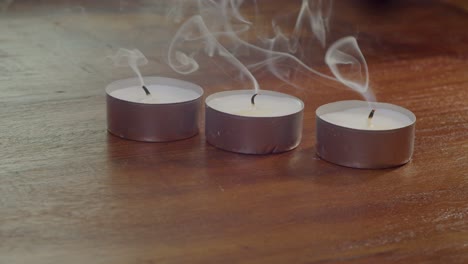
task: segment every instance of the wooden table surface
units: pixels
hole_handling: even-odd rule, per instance
[[[165,4],[152,4],[148,1],[55,1],[11,1],[0,17],[0,263],[417,263],[468,263],[468,15],[462,1],[402,1],[381,12],[364,6],[362,1],[337,1],[334,8],[330,41],[346,35],[356,36],[369,64],[371,83],[378,100],[393,103],[410,109],[418,117],[414,157],[406,166],[383,170],[357,170],[334,165],[319,159],[315,153],[315,109],[324,103],[361,97],[338,84],[322,80],[315,76],[298,76],[303,90],[286,86],[267,73],[258,73],[261,86],[299,96],[306,103],[302,143],[296,150],[277,155],[255,156],[235,154],[216,149],[205,142],[202,118],[200,135],[189,139],[170,143],[144,143],[122,140],[107,133],[104,88],[110,81],[133,76],[129,68],[114,68],[106,57],[121,47],[138,48],[149,57],[150,64],[142,69],[145,75],[161,75],[193,81],[203,86],[207,94],[240,86],[206,58],[203,69],[192,76],[178,75],[165,65],[164,53],[173,30],[164,20]],[[259,19],[279,11],[298,9],[295,1],[271,1]],[[321,56],[314,63],[316,68],[327,73]],[[242,8],[249,13],[249,5]]]

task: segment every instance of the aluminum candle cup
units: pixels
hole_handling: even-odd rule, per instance
[[[303,111],[304,105],[302,101],[292,96],[272,91],[260,91],[254,99],[254,104],[252,104],[252,97],[255,93],[251,90],[236,90],[216,93],[207,97],[206,104],[205,131],[207,142],[216,147],[228,151],[246,154],[267,154],[284,152],[294,149],[299,145],[302,135]]]
[[[178,140],[192,137],[198,133],[198,123],[199,111],[201,104],[202,88],[192,83],[174,79],[159,77],[144,77],[145,86],[151,94],[147,95],[141,85],[141,82],[136,78],[120,80],[112,83],[106,87],[107,99],[107,119],[108,131],[113,134],[122,138],[126,139],[149,142],[162,142]]]
[[[388,168],[406,164],[410,160],[413,154],[416,116],[410,111],[395,105],[384,103],[375,103],[373,107],[375,111],[372,118],[368,118],[371,110],[368,103],[363,101],[341,101],[320,106],[316,111],[316,148],[318,156],[327,161],[347,167],[370,169]]]

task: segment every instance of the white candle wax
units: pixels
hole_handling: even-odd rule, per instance
[[[200,94],[192,90],[169,85],[157,84],[148,84],[150,85],[145,85],[151,94],[147,95],[141,86],[133,86],[115,90],[110,93],[111,96],[119,99],[131,102],[150,104],[160,104],[177,103],[181,102],[190,101],[200,97]]]
[[[324,114],[319,116],[322,119],[330,123],[341,126],[355,129],[368,130],[385,130],[396,129],[410,125],[413,121],[406,115],[397,111],[391,109],[381,108],[377,106],[375,109],[375,113],[371,119],[368,118],[371,110],[369,107],[357,107]]]
[[[254,93],[252,90],[236,90],[238,91],[221,92],[208,97],[206,103],[212,108],[221,112],[235,115],[253,117],[273,117],[284,116],[296,113],[303,109],[303,102],[296,98],[282,93],[267,91],[261,91],[255,98],[255,104],[252,106],[251,99]]]
[[[319,157],[330,162],[347,167],[372,169],[389,168],[405,164],[410,160],[413,153],[414,145],[416,116],[409,110],[396,105],[385,103],[372,103],[371,109],[368,102],[355,100],[348,100],[330,103],[320,106],[316,111],[316,150]],[[372,118],[368,119],[373,108],[374,110]]]

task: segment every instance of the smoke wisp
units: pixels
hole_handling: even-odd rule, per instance
[[[338,82],[362,94],[369,102],[374,100],[369,88],[369,76],[367,64],[355,38],[350,36],[340,39],[327,47],[327,33],[330,29],[333,2],[324,0],[303,0],[299,7],[292,30],[281,24],[281,19],[272,18],[271,29],[272,34],[268,37],[258,36],[256,31],[255,18],[262,11],[256,0],[246,2],[242,0],[198,0],[194,1],[177,1],[173,6],[168,14],[176,23],[181,21],[185,15],[186,10],[190,10],[192,15],[181,24],[170,43],[167,60],[170,67],[175,71],[181,74],[190,74],[201,68],[199,56],[207,56],[211,58],[216,55],[236,68],[242,78],[249,80],[251,88],[258,92],[261,88],[252,72],[266,70],[284,82],[295,87],[301,87],[301,85],[293,81],[291,76],[299,72],[317,76]],[[328,66],[332,75],[325,74],[306,63],[305,54],[308,49],[327,49],[323,59]],[[241,7],[245,4],[254,9],[256,14],[248,16],[243,14]],[[312,36],[318,45],[309,47],[310,41],[303,39]],[[308,32],[304,38],[304,31]]]
[[[117,51],[115,55],[108,57],[113,61],[115,66],[120,67],[130,67],[134,72],[140,80],[141,86],[145,86],[144,80],[140,71],[138,67],[148,64],[147,58],[143,55],[141,51],[137,49],[131,50],[122,48]]]

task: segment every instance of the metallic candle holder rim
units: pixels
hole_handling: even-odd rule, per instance
[[[152,85],[157,84],[175,86],[189,89],[197,93],[197,97],[193,99],[185,101],[169,103],[144,103],[128,101],[123,99],[117,98],[111,95],[113,91],[133,86],[140,86],[140,82],[138,78],[128,78],[114,81],[106,86],[107,114],[107,128],[108,132],[118,137],[130,140],[145,142],[165,142],[181,140],[192,137],[198,134],[198,124],[199,112],[204,91],[200,86],[190,82],[171,78],[154,76],[150,76],[143,78],[147,85]],[[181,122],[176,124],[176,120]],[[172,118],[168,118],[169,114]]]
[[[259,116],[243,116],[239,115],[231,114],[221,111],[218,110],[211,107],[210,108],[214,111],[215,111],[219,113],[226,114],[233,116],[233,118],[237,118],[242,120],[246,120],[257,119],[257,120],[274,118],[275,117],[289,117],[297,114],[298,113],[294,113],[285,115],[271,117]],[[208,107],[210,107],[206,105],[207,104],[204,104]],[[303,111],[302,109],[301,111]]]
[[[273,116],[247,116],[234,114],[221,111],[214,108],[209,105],[209,101],[216,97],[227,95],[235,95],[241,93],[253,95],[253,90],[239,90],[223,91],[212,94],[205,99],[205,133],[207,142],[212,145],[220,149],[230,152],[253,155],[260,155],[280,153],[292,150],[298,146],[302,137],[302,128],[304,105],[303,101],[296,97],[286,94],[274,91],[262,90],[258,95],[277,95],[294,99],[298,101],[301,105],[299,111],[289,114]],[[216,131],[222,130],[229,132],[230,138],[218,136]],[[279,127],[279,131],[265,135],[259,131],[276,131],[270,129],[274,126]],[[270,140],[277,145],[272,146]],[[280,134],[286,136],[281,139]],[[289,132],[284,131],[289,128]]]
[[[379,169],[397,167],[405,164],[410,161],[414,150],[415,125],[417,119],[413,112],[407,109],[397,105],[386,103],[375,103],[380,108],[393,110],[403,114],[408,117],[411,121],[408,125],[396,128],[381,130],[371,130],[352,128],[332,123],[322,119],[320,116],[327,113],[339,111],[356,107],[368,106],[368,102],[357,100],[346,100],[325,104],[317,108],[316,113],[316,151],[318,156],[324,160],[339,165],[352,168],[367,169]],[[343,142],[348,143],[347,148],[343,147]]]
[[[121,83],[128,82],[129,85],[140,86],[139,78],[127,78],[114,81],[108,84],[105,89],[107,95],[111,96],[117,100],[123,101],[129,103],[140,105],[144,104],[149,105],[159,105],[180,104],[189,103],[200,99],[204,94],[204,90],[200,86],[190,82],[185,81],[172,78],[155,76],[149,76],[147,77],[143,77],[144,81],[150,84],[145,84],[148,86],[152,84],[157,84],[155,83],[157,80],[159,85],[159,81],[168,82],[174,82],[182,83],[186,85],[192,86],[193,90],[197,90],[197,94],[199,91],[199,96],[194,99],[185,101],[170,103],[172,102],[166,103],[160,103],[154,104],[134,102],[125,100],[119,98],[113,97],[110,93],[118,89],[118,87],[110,87]],[[135,82],[138,81],[138,83]]]

